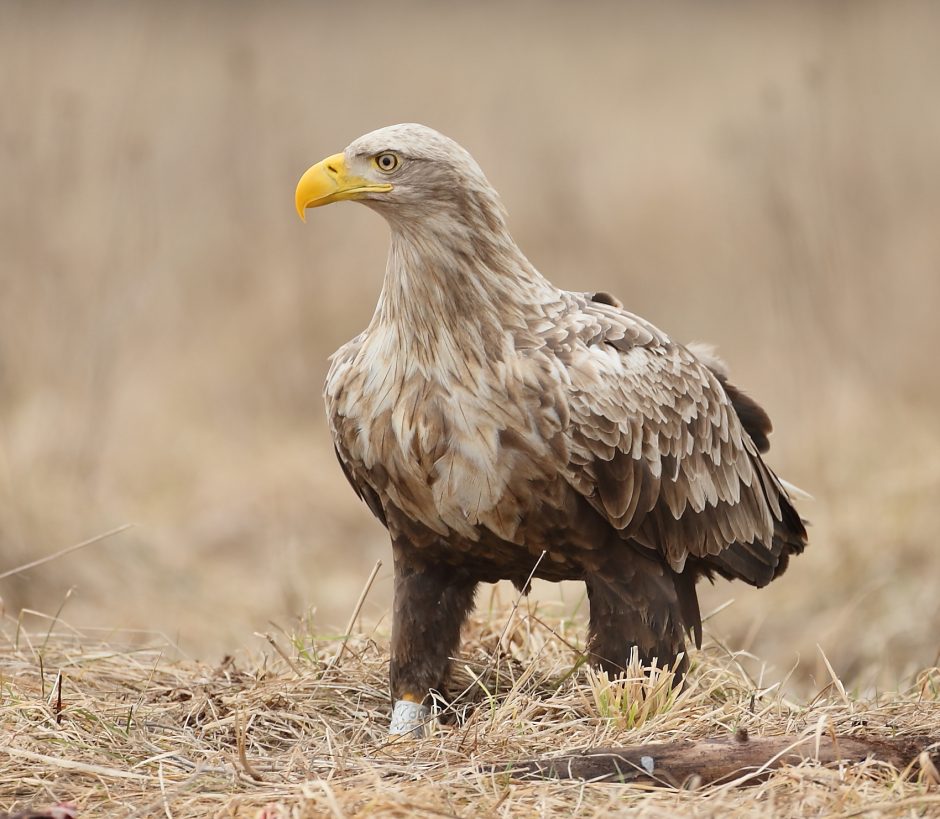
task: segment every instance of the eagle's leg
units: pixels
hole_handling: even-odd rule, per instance
[[[429,716],[431,692],[443,693],[450,658],[458,647],[461,628],[472,608],[477,582],[464,571],[435,563],[413,549],[396,545],[394,550],[395,564],[394,611],[391,646],[390,683],[393,706],[391,733],[423,736],[423,725]]]
[[[621,552],[585,577],[590,607],[589,639],[588,648],[590,661],[609,673],[612,677],[622,673],[629,663],[634,648],[642,665],[650,665],[655,658],[659,667],[676,668],[675,683],[679,682],[689,665],[685,647],[685,626],[671,571],[663,565],[623,548]],[[676,662],[679,654],[683,655],[677,666]]]

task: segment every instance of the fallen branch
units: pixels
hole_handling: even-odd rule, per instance
[[[598,748],[556,757],[491,765],[491,771],[507,773],[516,779],[572,779],[644,783],[672,787],[725,784],[744,785],[763,781],[777,768],[797,765],[809,761],[824,765],[862,762],[869,759],[887,763],[901,771],[921,759],[932,765],[940,761],[940,737],[914,736],[897,738],[829,737],[787,735],[749,738],[745,731],[739,731],[734,737],[657,743],[615,748]],[[921,767],[930,772],[922,760]]]
[[[12,814],[6,813],[0,813],[0,819],[74,819],[78,816],[77,809],[69,803],[62,803],[47,809],[37,810],[28,810]]]

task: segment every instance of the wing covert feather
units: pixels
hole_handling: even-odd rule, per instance
[[[729,571],[754,575],[750,561],[775,566],[774,533],[781,516],[780,496],[787,496],[774,475],[761,461],[758,446],[766,444],[766,437],[755,442],[745,429],[721,377],[686,348],[674,343],[651,325],[614,305],[585,301],[572,320],[582,323],[576,333],[583,341],[566,358],[571,387],[567,479],[624,536],[661,552],[676,571],[681,571],[689,557],[706,558],[727,553]],[[745,408],[763,436],[769,429],[769,420],[757,404],[748,398]]]

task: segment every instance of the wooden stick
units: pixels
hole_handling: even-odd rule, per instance
[[[940,737],[917,736],[890,738],[848,736],[830,737],[803,736],[787,735],[749,738],[743,730],[732,737],[645,744],[625,747],[588,749],[579,753],[550,758],[524,760],[487,766],[488,770],[510,774],[515,779],[571,779],[644,783],[672,787],[682,787],[693,781],[708,785],[721,784],[735,786],[755,783],[766,779],[774,769],[810,761],[823,765],[831,765],[839,762],[858,763],[870,759],[888,763],[901,770],[920,758],[925,749],[934,746],[926,756],[940,762]]]

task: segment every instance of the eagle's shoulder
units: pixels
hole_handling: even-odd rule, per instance
[[[328,400],[342,389],[351,374],[352,369],[368,337],[368,332],[364,331],[338,348],[329,358],[330,364],[324,384],[324,395]]]

